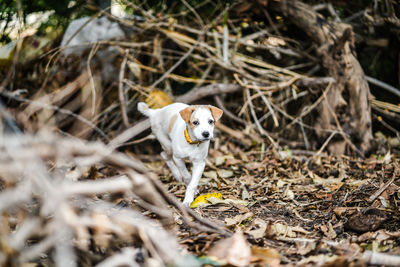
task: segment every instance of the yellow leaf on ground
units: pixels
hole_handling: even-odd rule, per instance
[[[222,194],[220,193],[206,193],[208,194],[203,194],[199,196],[192,202],[190,206],[191,208],[195,208],[204,205],[209,205],[211,204],[209,200],[211,199],[222,200]]]

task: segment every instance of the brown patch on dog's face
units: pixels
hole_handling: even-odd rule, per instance
[[[199,126],[200,123],[198,119],[193,116],[194,111],[199,108],[203,106],[200,105],[194,105],[190,106],[190,107],[192,111],[189,118],[189,125],[192,130],[197,126]]]
[[[183,120],[187,123],[189,122],[194,109],[192,107],[188,107],[184,109],[179,112]]]
[[[213,106],[209,106],[209,108],[213,117],[215,121],[218,121],[221,117],[223,113],[224,112],[220,109]]]

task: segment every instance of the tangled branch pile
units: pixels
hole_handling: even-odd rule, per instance
[[[23,263],[42,258],[41,264],[55,264],[59,266],[76,266],[77,262],[91,266],[112,266],[124,264],[157,262],[161,264],[175,264],[182,267],[190,263],[190,258],[185,259],[181,252],[175,237],[166,231],[174,222],[171,211],[167,205],[175,206],[180,212],[184,221],[194,229],[225,233],[213,224],[199,224],[204,221],[193,213],[188,214],[178,201],[171,197],[156,178],[139,162],[123,154],[114,152],[100,143],[89,143],[76,139],[56,137],[50,133],[37,137],[25,135],[3,136],[0,149],[0,162],[1,192],[0,196],[1,228],[1,247],[0,260],[3,266],[18,266]],[[143,209],[151,213],[158,221],[143,216]],[[43,257],[44,253],[53,257]]]
[[[71,32],[61,48],[51,51],[48,62],[40,62],[33,74],[35,84],[40,86],[41,90],[30,90],[29,103],[18,116],[25,129],[37,130],[45,125],[55,126],[61,130],[86,139],[93,131],[107,141],[109,137],[129,127],[139,118],[135,108],[137,100],[145,98],[155,107],[165,105],[171,101],[194,102],[214,102],[225,111],[225,124],[232,125],[250,135],[250,139],[262,140],[254,136],[265,138],[272,147],[288,146],[293,148],[326,150],[338,155],[345,153],[361,156],[375,148],[372,136],[369,88],[363,72],[354,56],[354,34],[350,25],[325,18],[311,7],[298,1],[272,2],[268,5],[261,2],[244,3],[238,2],[226,7],[220,3],[208,11],[213,16],[203,20],[196,10],[210,6],[206,2],[178,14],[157,14],[126,1],[121,1],[137,15],[126,18],[118,18],[101,11]],[[98,40],[94,43],[75,42],[74,38],[92,24],[103,24],[106,18],[97,19],[98,15],[106,15],[110,21],[118,22],[121,28],[114,36],[124,40]],[[398,109],[381,101],[371,100],[375,108],[395,111]],[[25,88],[20,84],[17,80],[14,86]],[[288,25],[298,30],[287,30]],[[80,113],[78,117],[70,113]]]

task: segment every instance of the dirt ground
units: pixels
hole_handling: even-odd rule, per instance
[[[208,162],[199,186],[199,194],[221,193],[223,201],[213,198],[207,203],[194,209],[196,213],[233,232],[240,228],[253,249],[252,265],[257,266],[301,265],[306,266],[366,266],[360,256],[363,251],[370,250],[392,254],[400,254],[399,185],[399,158],[392,154],[377,156],[364,160],[347,157],[337,158],[324,155],[309,154],[302,151],[277,150],[257,151],[257,147],[247,151],[227,139],[217,141],[210,150]],[[176,223],[180,226],[177,231],[180,243],[197,256],[208,255],[219,239],[223,239],[222,235],[193,232],[184,225],[177,216]],[[154,161],[147,158],[147,166],[158,174],[169,191],[179,199],[183,199],[185,188],[183,184],[175,182],[166,166],[158,157]],[[260,257],[254,256],[257,248],[262,250]],[[225,250],[236,249],[228,245]]]

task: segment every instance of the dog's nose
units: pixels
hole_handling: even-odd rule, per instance
[[[210,133],[206,131],[204,132],[202,132],[202,136],[205,138],[208,138],[210,135]]]

